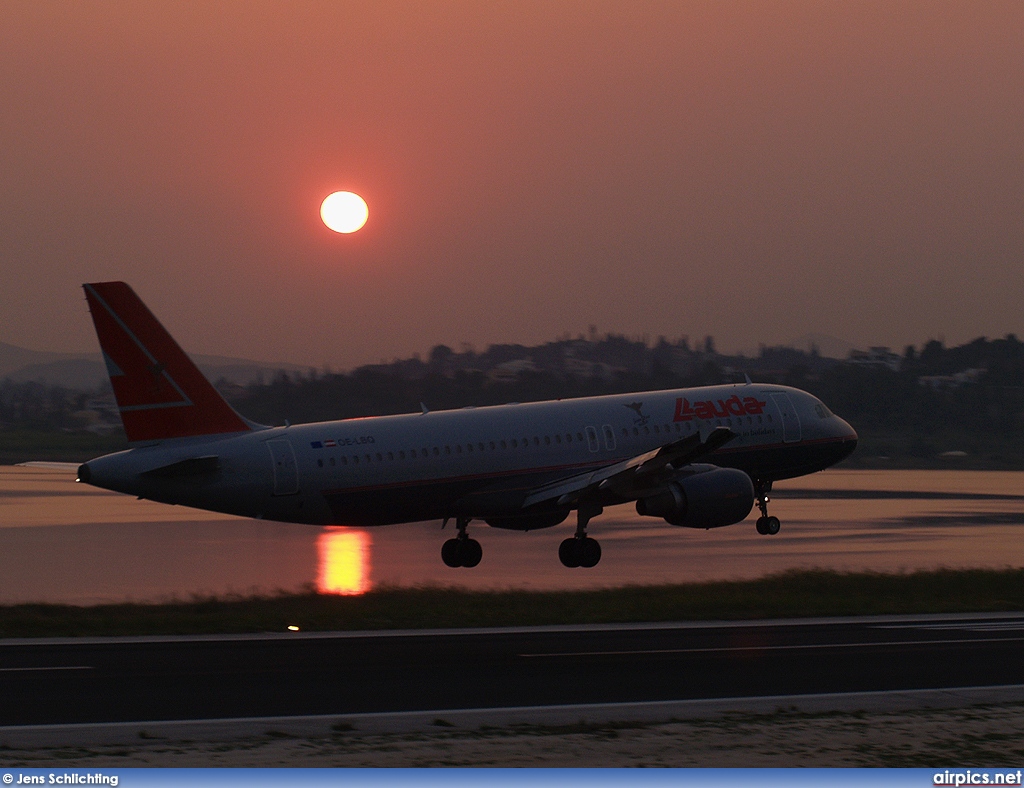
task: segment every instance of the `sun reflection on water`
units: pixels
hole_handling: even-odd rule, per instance
[[[357,595],[365,593],[371,589],[370,574],[370,552],[372,541],[370,534],[364,531],[335,526],[329,526],[324,528],[317,540],[318,568],[316,586],[318,592],[324,594]]]

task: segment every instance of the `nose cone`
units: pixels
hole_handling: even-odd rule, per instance
[[[858,442],[858,435],[852,426],[843,419],[836,417],[836,433],[838,440],[838,448],[840,453],[838,457],[835,461],[838,462],[847,457],[855,450]]]
[[[83,483],[91,483],[91,472],[88,463],[83,463],[78,468],[76,481]]]

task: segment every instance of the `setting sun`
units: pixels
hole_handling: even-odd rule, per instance
[[[321,206],[320,215],[325,225],[330,229],[336,232],[345,234],[354,232],[363,227],[368,217],[368,208],[366,202],[357,194],[345,191],[340,191],[331,194],[325,198]]]

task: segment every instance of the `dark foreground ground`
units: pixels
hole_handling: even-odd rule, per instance
[[[1024,756],[1024,704],[1012,703],[952,709],[887,712],[844,711],[808,713],[781,710],[770,714],[732,713],[720,716],[680,721],[560,725],[526,725],[460,730],[437,729],[432,732],[369,734],[342,731],[329,736],[297,737],[274,732],[227,741],[141,739],[131,744],[0,749],[0,762],[5,766],[110,768],[148,766],[183,767],[276,767],[425,767],[442,766],[509,767],[814,767],[1004,767],[1019,764]]]

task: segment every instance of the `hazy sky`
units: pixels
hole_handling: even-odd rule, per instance
[[[96,350],[80,283],[111,279],[128,280],[188,351],[344,367],[427,351],[435,344],[535,343],[596,328],[630,335],[715,336],[721,349],[756,348],[820,331],[862,346],[1024,334],[1024,2],[971,0],[753,2],[437,1],[431,2],[25,2],[4,2],[0,17],[0,341],[42,350]],[[318,220],[319,201],[336,188],[358,191],[370,205],[370,222],[351,237],[333,234]]]

